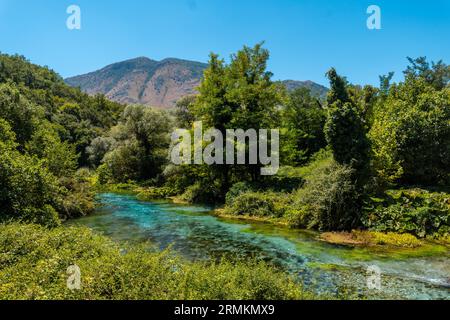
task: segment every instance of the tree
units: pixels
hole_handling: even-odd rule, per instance
[[[332,150],[334,158],[339,164],[352,166],[356,171],[360,177],[365,176],[369,162],[370,144],[366,134],[366,127],[359,107],[351,100],[346,87],[346,83],[345,79],[339,76],[333,68],[328,72],[331,88],[327,100],[332,105],[328,105],[329,112],[325,127],[325,133],[328,143]]]
[[[94,139],[91,143],[89,147],[87,147],[86,151],[89,156],[89,162],[94,168],[99,166],[102,162],[106,154],[113,149],[117,142],[114,138],[106,136],[101,136],[103,137],[98,137]]]
[[[246,46],[231,57],[230,65],[225,65],[224,61],[219,59],[217,55],[211,53],[209,66],[205,71],[203,80],[199,88],[199,93],[194,108],[194,113],[197,119],[203,121],[204,129],[213,128],[218,129],[224,137],[226,129],[256,129],[270,129],[275,128],[275,124],[279,123],[278,109],[282,101],[281,87],[271,81],[272,74],[267,71],[267,62],[269,58],[269,53],[260,43],[251,48]],[[260,173],[260,165],[229,166],[225,165],[211,166],[215,176],[220,177],[222,184],[221,189],[224,194],[228,190],[232,172],[242,180],[248,179],[253,181],[258,180]]]
[[[91,158],[101,161],[101,157],[106,165],[112,172],[112,176],[116,181],[125,182],[129,180],[141,181],[154,178],[163,172],[163,166],[167,160],[167,152],[170,142],[170,130],[172,125],[171,121],[166,113],[162,111],[157,111],[145,106],[137,105],[130,105],[123,112],[121,123],[117,126],[113,127],[106,137],[95,140],[88,149]],[[108,152],[102,157],[103,153],[107,147]]]
[[[370,137],[374,147],[375,163],[376,170],[381,177],[390,182],[401,182],[409,184],[421,184],[425,185],[446,184],[450,183],[449,175],[450,161],[450,90],[448,86],[442,88],[443,80],[442,71],[448,68],[443,63],[434,64],[432,69],[423,59],[410,60],[412,64],[405,72],[405,82],[392,86],[386,98],[376,108],[374,123],[370,132]]]
[[[404,72],[405,77],[406,81],[411,81],[420,78],[437,90],[441,90],[445,88],[449,83],[450,79],[450,66],[445,64],[442,60],[436,63],[432,61],[431,66],[427,61],[426,57],[421,57],[414,59],[407,57],[410,64]]]
[[[75,152],[75,148],[67,142],[62,142],[57,132],[53,129],[53,125],[48,122],[43,122],[34,133],[30,140],[26,145],[26,150],[32,155],[34,155],[43,160],[50,172],[59,177],[72,175],[77,167],[77,160],[78,156]]]
[[[311,96],[310,90],[304,88],[300,88],[290,93],[286,106],[282,112],[283,133],[282,136],[282,162],[287,165],[301,165],[306,163],[313,154],[326,146],[326,141],[324,131],[324,127],[326,119],[326,113],[318,99]]]
[[[193,123],[195,120],[195,116],[192,111],[196,100],[196,96],[190,95],[182,98],[177,101],[174,114],[176,121],[176,126],[181,129],[186,129],[191,128]]]
[[[36,119],[44,117],[41,109],[34,105],[25,97],[19,91],[14,84],[9,83],[0,84],[0,117],[4,119],[10,123],[12,129],[15,133],[19,145],[22,146],[30,139],[36,125]]]
[[[2,136],[0,142],[0,221],[15,220],[19,220],[24,222],[41,224],[50,227],[56,226],[60,223],[56,209],[60,200],[60,190],[56,179],[46,168],[42,161],[30,156],[22,154],[14,148],[15,144],[12,132],[5,121],[0,121],[0,135]],[[5,138],[10,139],[5,144]]]

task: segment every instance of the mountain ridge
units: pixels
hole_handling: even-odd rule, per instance
[[[200,62],[171,57],[158,61],[142,56],[110,64],[98,70],[65,79],[66,83],[73,87],[78,87],[83,91],[91,95],[100,93],[105,95],[110,99],[117,102],[129,104],[142,104],[155,107],[168,108],[173,107],[177,100],[187,95],[195,94],[207,64]],[[301,87],[305,87],[310,89],[313,95],[323,98],[328,89],[311,81],[303,81],[287,80],[282,82],[289,91]]]

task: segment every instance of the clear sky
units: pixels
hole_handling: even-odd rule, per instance
[[[405,68],[407,56],[416,57],[424,55],[433,60],[443,59],[446,63],[450,63],[450,0],[234,0],[0,0],[0,51],[7,53],[20,53],[36,64],[47,65],[65,77],[76,75],[92,71],[111,63],[143,55],[156,60],[171,57],[207,62],[210,51],[218,53],[226,59],[245,44],[252,45],[263,40],[271,53],[269,68],[274,74],[274,79],[312,80],[322,84],[327,84],[324,74],[332,65],[353,83],[378,85],[378,75],[396,71],[396,80],[401,79],[401,71]],[[382,30],[370,30],[366,27],[367,7],[373,3],[381,8]],[[72,4],[77,4],[81,9],[82,30],[68,30],[66,23],[68,16],[65,9]]]

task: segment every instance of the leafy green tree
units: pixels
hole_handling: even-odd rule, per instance
[[[449,184],[450,152],[450,90],[447,82],[444,87],[442,72],[449,68],[441,63],[433,64],[433,69],[421,59],[417,60],[411,60],[412,65],[405,71],[406,76],[405,82],[392,86],[387,97],[377,106],[374,123],[370,132],[370,136],[374,147],[375,166],[379,175],[389,182],[403,182],[409,184],[422,184],[426,185]]]
[[[48,122],[43,122],[34,133],[30,140],[26,146],[26,150],[32,155],[34,155],[43,160],[50,172],[59,177],[72,175],[77,167],[77,160],[78,156],[75,152],[75,148],[67,142],[62,142],[58,134],[53,128],[52,124]]]
[[[445,64],[442,60],[436,63],[432,61],[431,66],[425,57],[421,57],[414,59],[407,57],[410,64],[404,72],[406,82],[411,81],[418,78],[422,79],[427,83],[437,90],[441,90],[448,86],[450,79],[450,66]]]
[[[195,120],[195,116],[192,110],[194,107],[196,96],[192,95],[184,97],[177,101],[174,113],[175,119],[175,124],[178,128],[183,129],[187,129],[191,128]]]
[[[279,114],[278,109],[282,101],[282,88],[271,80],[272,74],[267,71],[267,62],[269,58],[269,53],[260,43],[251,48],[246,46],[231,57],[230,65],[225,65],[224,61],[219,59],[217,55],[211,54],[209,66],[205,71],[202,83],[199,87],[199,93],[193,109],[196,119],[203,121],[204,129],[215,128],[221,131],[224,136],[226,129],[268,129],[279,128],[275,124],[279,123]],[[230,185],[230,181],[234,175],[239,180],[258,180],[260,175],[260,165],[251,165],[235,166],[220,165],[211,167],[215,176],[222,182],[221,189],[224,196]]]
[[[352,101],[346,88],[346,80],[338,75],[333,68],[327,74],[329,78],[331,86],[331,90],[327,98],[329,111],[328,118],[325,127],[325,132],[327,140],[332,150],[334,158],[339,164],[352,166],[362,176],[366,174],[367,166],[369,162],[370,144],[367,136],[365,122],[361,115],[360,108]]]
[[[42,110],[40,110],[37,106],[32,104],[28,99],[21,94],[14,84],[8,83],[0,84],[0,117],[8,121],[15,133],[18,142],[22,147],[31,137],[36,125],[36,119],[43,116]]]
[[[112,129],[104,138],[95,140],[88,149],[89,155],[99,161],[101,157],[107,168],[109,168],[111,175],[116,181],[125,182],[129,180],[140,181],[147,180],[155,178],[162,173],[164,165],[167,161],[167,152],[170,142],[170,131],[172,124],[171,120],[165,112],[161,111],[157,111],[145,106],[137,105],[130,105],[125,110],[120,124]],[[103,151],[109,151],[103,157]],[[102,167],[103,172],[106,167]]]
[[[117,142],[113,137],[103,136],[102,137],[98,137],[93,140],[90,145],[86,150],[89,156],[89,160],[90,164],[94,167],[98,167],[102,162],[106,154],[114,148]]]
[[[286,106],[282,112],[282,122],[283,126],[282,137],[282,162],[288,166],[305,164],[311,156],[327,145],[323,128],[324,129],[326,118],[326,112],[319,100],[311,96],[310,91],[305,88],[300,88],[290,93]]]
[[[58,205],[60,198],[60,190],[56,179],[46,168],[42,161],[30,156],[22,154],[14,148],[14,141],[10,141],[14,136],[12,132],[5,121],[0,121],[0,130],[2,137],[0,141],[0,221],[17,220],[25,222],[41,224],[46,226],[53,227],[59,225],[59,220],[58,215],[55,209]],[[5,136],[10,140],[5,143]]]
[[[12,150],[16,148],[17,146],[16,140],[16,136],[14,132],[7,121],[1,118],[0,119],[0,143],[3,143],[5,147],[7,147]]]

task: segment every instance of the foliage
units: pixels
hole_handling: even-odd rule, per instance
[[[366,135],[366,127],[357,106],[350,98],[346,86],[346,80],[338,75],[333,68],[327,74],[330,80],[332,89],[329,91],[328,102],[329,113],[324,130],[328,143],[333,153],[334,158],[339,164],[352,166],[356,170],[356,174],[361,177],[367,174],[367,168],[369,161],[370,146],[369,141]]]
[[[305,185],[294,194],[294,204],[288,213],[290,221],[293,226],[315,228],[323,231],[332,230],[348,230],[360,225],[360,214],[359,207],[360,195],[355,187],[354,178],[354,169],[348,166],[338,164],[332,159],[320,159],[310,165],[314,168],[306,171],[310,172],[304,177],[306,181]]]
[[[238,182],[233,185],[229,190],[226,195],[226,205],[229,206],[233,205],[235,199],[242,194],[253,190],[255,188],[246,182]]]
[[[186,202],[190,203],[213,204],[217,203],[218,198],[220,193],[219,186],[209,184],[204,181],[197,181],[196,183],[188,187],[185,192],[181,195],[180,199]]]
[[[354,230],[350,232],[328,232],[320,234],[320,239],[333,244],[354,245],[358,245],[371,246],[375,245],[380,246],[386,246],[404,248],[414,248],[421,247],[424,243],[411,234],[401,234],[389,232],[388,233],[369,231]]]
[[[290,199],[290,195],[270,192],[245,192],[235,197],[230,206],[226,207],[225,213],[239,216],[242,215],[258,217],[264,217],[279,218],[285,215],[286,210],[289,205]]]
[[[53,300],[72,299],[106,300],[175,299],[216,299],[225,300],[232,299],[255,300],[278,299],[310,299],[316,296],[305,292],[287,275],[262,262],[251,261],[246,263],[225,261],[213,263],[189,263],[181,260],[169,252],[153,253],[137,248],[129,248],[124,251],[107,239],[94,234],[87,229],[78,227],[58,228],[50,231],[38,226],[12,224],[0,226],[0,299],[49,299]],[[67,287],[67,268],[75,264],[81,268],[81,290],[70,291]]]
[[[141,200],[147,201],[151,200],[166,199],[172,196],[176,196],[176,193],[172,188],[168,187],[150,187],[148,188],[142,188],[138,190],[137,198]]]
[[[450,126],[449,122],[450,116],[450,91],[449,87],[438,90],[431,84],[426,81],[421,77],[415,77],[409,73],[406,81],[391,88],[387,97],[377,106],[374,123],[370,132],[375,158],[375,166],[379,175],[387,181],[413,184],[432,185],[440,184],[445,185],[450,184]]]
[[[260,43],[251,48],[246,46],[231,57],[231,61],[228,65],[215,54],[211,54],[208,68],[204,71],[204,76],[198,89],[199,93],[192,108],[192,112],[196,120],[203,122],[204,129],[214,128],[219,130],[225,137],[225,129],[266,129],[275,128],[279,114],[277,107],[282,103],[282,93],[281,86],[271,81],[272,74],[267,69],[267,64],[269,57],[269,53]],[[234,180],[248,180],[255,181],[260,178],[260,165],[248,164],[239,166],[217,165],[210,166],[211,174],[216,179],[215,183],[220,184],[221,196],[223,198]]]
[[[75,152],[75,147],[67,142],[62,142],[59,136],[50,123],[45,122],[37,128],[26,145],[26,149],[28,153],[44,160],[46,166],[52,174],[58,177],[69,176],[74,172],[77,166],[77,160],[78,156]]]
[[[194,120],[195,122],[195,117],[192,111],[196,100],[196,96],[191,95],[183,98],[177,101],[174,112],[175,120],[176,127],[182,129],[188,129],[192,127]]]
[[[432,192],[421,189],[407,189],[403,190],[389,190],[383,195],[383,199],[373,198],[371,203],[367,204],[363,220],[365,227],[378,231],[386,231],[402,233],[410,233],[422,238],[428,235],[437,236],[444,236],[450,234],[450,194],[443,192]]]
[[[42,109],[30,102],[27,98],[23,96],[14,84],[10,83],[0,83],[0,117],[7,121],[10,125],[15,133],[18,143],[22,145],[31,138],[34,130],[35,130],[37,118],[42,117]]]
[[[59,219],[55,209],[60,198],[60,190],[56,179],[46,168],[41,160],[21,153],[5,143],[0,142],[0,221],[13,220],[20,220],[26,222],[39,223],[51,227],[55,226],[59,224]]]
[[[166,164],[167,152],[169,145],[169,133],[171,126],[171,122],[167,114],[162,111],[157,111],[147,107],[138,105],[135,105],[126,107],[119,124],[111,129],[105,137],[95,139],[88,148],[89,158],[93,164],[103,162],[105,165],[101,167],[102,182],[112,180],[112,182],[142,181],[154,178],[158,175],[162,173],[165,162]]]
[[[326,117],[326,112],[322,107],[319,100],[312,97],[310,91],[304,88],[301,88],[294,91],[290,94],[286,106],[282,112],[282,120],[283,128],[281,146],[281,162],[287,165],[301,165],[308,161],[311,156],[326,146],[326,141],[323,128],[324,128]]]

